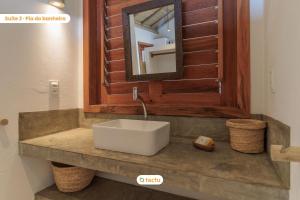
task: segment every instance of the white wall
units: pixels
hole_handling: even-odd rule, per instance
[[[251,29],[251,84],[251,113],[260,114],[265,112],[265,101],[266,97],[265,92],[266,87],[265,74],[265,33],[265,11],[264,0],[250,0],[250,9],[251,19],[250,23]]]
[[[136,41],[139,42],[143,42],[151,44],[153,44],[153,40],[157,37],[158,37],[158,35],[150,31],[148,31],[138,26],[135,26]]]
[[[267,88],[266,93],[267,97],[266,102],[266,114],[275,118],[285,123],[291,127],[291,145],[300,146],[300,121],[299,117],[300,111],[300,77],[300,50],[299,52],[300,44],[300,11],[300,0],[290,0],[286,1],[278,0],[266,0],[266,24],[265,29],[266,49],[265,47],[266,72]],[[292,164],[291,173],[291,182],[292,186],[290,194],[290,200],[298,200],[300,197],[300,164]]]
[[[0,200],[33,200],[33,194],[52,183],[52,178],[47,161],[37,160],[29,158],[21,158],[18,154],[18,112],[35,111],[53,109],[78,108],[78,88],[83,86],[78,86],[78,69],[83,65],[79,61],[79,57],[81,36],[79,30],[80,5],[80,0],[68,0],[65,12],[71,14],[71,23],[63,25],[30,25],[26,24],[18,25],[8,25],[0,24],[0,112],[0,116],[8,118],[10,122],[6,128],[0,127]],[[60,13],[63,12],[47,4],[47,0],[0,0],[0,13]],[[59,98],[49,98],[48,87],[48,80],[55,79],[60,81],[61,88]]]
[[[175,42],[175,20],[174,18],[172,19],[167,23],[160,27],[158,30],[160,37],[164,37],[168,38],[173,42]],[[172,31],[168,31],[168,27],[170,30]]]
[[[291,127],[291,145],[300,146],[300,122],[299,118],[300,108],[300,91],[299,87],[300,83],[300,55],[299,51],[300,43],[300,23],[299,25],[300,14],[299,10],[300,6],[300,0],[290,0],[286,1],[278,0],[251,0],[251,56],[252,66],[252,109],[253,113],[263,113],[281,121]],[[298,200],[300,196],[300,164],[293,163],[291,169],[291,183],[290,200]]]

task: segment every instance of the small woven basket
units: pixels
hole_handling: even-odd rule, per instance
[[[92,181],[95,175],[95,171],[78,167],[71,166],[59,163],[52,162],[52,167],[54,175],[55,182],[57,186],[58,189],[62,192],[75,192],[80,191],[87,187]]]
[[[266,122],[258,120],[248,119],[233,119],[231,120],[227,120],[225,125],[229,127],[230,137],[230,142],[232,149],[244,153],[260,153],[264,152],[264,133],[265,135]]]

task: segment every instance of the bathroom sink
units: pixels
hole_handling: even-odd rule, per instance
[[[111,121],[93,125],[94,143],[96,148],[122,152],[136,154],[141,155],[150,156],[155,154],[163,148],[168,145],[170,136],[170,122],[149,121],[137,120],[117,119],[119,120],[113,120]]]

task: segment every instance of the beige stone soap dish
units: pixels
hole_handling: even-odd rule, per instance
[[[196,141],[193,142],[193,145],[197,148],[202,150],[211,152],[214,151],[215,147],[215,143],[213,139],[208,137],[203,136],[199,136],[196,140]]]

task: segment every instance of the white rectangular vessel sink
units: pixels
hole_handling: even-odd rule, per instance
[[[168,122],[151,121],[135,120],[120,119],[93,125],[94,143],[96,148],[122,152],[135,154],[149,156],[153,155],[169,144],[170,132],[170,123]]]

